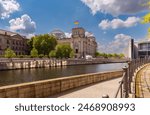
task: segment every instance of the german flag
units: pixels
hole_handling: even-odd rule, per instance
[[[79,21],[77,19],[74,23],[75,25],[79,25]]]

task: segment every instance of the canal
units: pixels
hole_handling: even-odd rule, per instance
[[[0,86],[2,86],[16,84],[28,82],[43,80],[57,78],[69,76],[84,74],[91,73],[101,72],[112,71],[120,70],[127,64],[123,63],[114,63],[112,64],[104,64],[86,65],[68,66],[61,67],[45,68],[28,69],[18,70],[0,71]]]

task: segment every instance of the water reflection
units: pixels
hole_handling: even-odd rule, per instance
[[[61,77],[65,77],[68,76],[84,74],[91,73],[100,72],[111,71],[120,70],[127,64],[120,63],[117,63],[113,64],[103,64],[87,65],[69,66],[62,67],[44,68],[30,69],[18,70],[4,71],[0,71],[0,86],[8,85],[13,84],[17,84],[26,82],[30,82],[35,81],[49,79]]]

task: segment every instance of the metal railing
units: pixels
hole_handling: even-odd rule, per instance
[[[133,77],[135,72],[143,65],[147,63],[150,63],[150,58],[143,58],[134,60],[128,62],[128,66],[125,66],[123,69],[124,72],[123,73],[122,79],[119,83],[119,86],[116,92],[114,97],[116,98],[120,97],[118,98],[128,98],[129,96],[129,94],[133,94],[135,97],[135,93],[134,95],[132,91],[132,86],[131,84],[134,79]]]

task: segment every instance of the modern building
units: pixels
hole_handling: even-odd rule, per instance
[[[10,48],[15,51],[16,55],[24,55],[28,53],[27,40],[29,39],[26,39],[26,38],[22,36],[17,33],[12,32],[4,30],[0,30],[0,55],[4,55],[4,51],[8,48]]]
[[[97,44],[94,36],[92,35],[94,34],[90,34],[86,35],[86,30],[85,32],[84,28],[79,27],[77,28],[73,28],[72,30],[71,37],[67,38],[64,33],[60,30],[56,30],[51,32],[50,34],[55,35],[57,38],[58,44],[69,44],[71,46],[75,53],[75,58],[85,58],[86,56],[90,56],[95,57],[95,55],[97,48]]]
[[[140,58],[149,57],[150,55],[150,41],[142,41],[144,42],[139,42],[138,45],[138,57]]]

